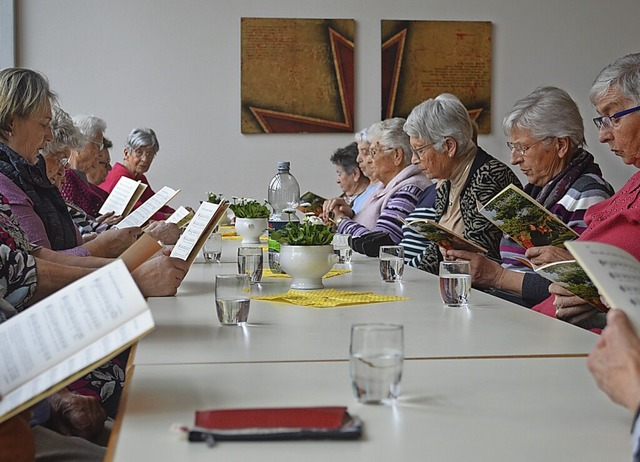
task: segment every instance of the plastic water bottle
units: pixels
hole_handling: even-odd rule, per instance
[[[298,221],[298,216],[294,213],[286,213],[284,209],[296,209],[300,200],[300,190],[298,182],[290,172],[290,162],[286,161],[279,161],[277,165],[278,172],[272,179],[269,185],[268,192],[268,201],[272,208],[273,212],[269,219],[269,232],[281,229],[284,226],[290,221]],[[279,258],[280,244],[269,237],[268,245],[269,249],[269,266],[272,272],[277,273],[282,273],[279,263]]]

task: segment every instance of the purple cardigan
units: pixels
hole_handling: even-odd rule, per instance
[[[33,203],[26,193],[21,190],[10,178],[0,173],[0,190],[8,201],[14,216],[24,231],[32,245],[39,246],[51,249],[51,245],[46,233],[44,225],[34,209]],[[79,245],[76,247],[60,251],[72,255],[89,256],[90,252]],[[78,243],[82,242],[81,236],[76,227],[76,239]]]

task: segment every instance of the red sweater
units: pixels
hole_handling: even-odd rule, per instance
[[[587,228],[577,240],[599,242],[613,245],[625,250],[640,260],[640,172],[636,172],[617,193],[610,198],[590,207],[585,214],[585,221]],[[550,296],[543,302],[533,307],[534,310],[555,318],[554,296]]]

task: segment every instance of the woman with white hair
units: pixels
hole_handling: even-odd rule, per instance
[[[577,105],[565,91],[555,87],[548,86],[539,88],[517,102],[504,118],[503,127],[508,139],[507,145],[511,151],[511,163],[518,166],[529,181],[523,190],[580,235],[587,228],[584,219],[586,210],[591,206],[608,198],[613,194],[613,189],[604,179],[600,168],[590,153],[584,149],[584,124]],[[525,257],[525,248],[505,236],[500,243],[501,264],[479,255],[461,251],[448,251],[447,256],[467,259],[472,262],[472,280],[475,287],[490,289],[495,294],[529,307],[547,298],[550,282],[535,273],[517,258]],[[535,229],[537,223],[530,223]]]
[[[410,139],[414,165],[419,166],[428,177],[442,181],[436,192],[435,217],[440,224],[488,250],[488,255],[494,258],[499,257],[499,244],[503,233],[479,213],[477,203],[485,203],[512,182],[520,187],[520,182],[508,166],[489,155],[474,143],[472,122],[465,107],[458,98],[450,94],[442,94],[435,98],[427,100],[414,108],[403,127]],[[424,250],[410,261],[411,265],[434,274],[438,273],[438,264],[444,257],[435,243],[426,240]]]
[[[158,140],[154,130],[147,128],[136,128],[129,134],[124,151],[124,159],[122,163],[117,162],[109,172],[105,180],[100,186],[105,192],[109,193],[113,190],[121,177],[126,177],[144,183],[147,187],[135,205],[134,209],[140,206],[155,194],[150,186],[145,174],[149,169],[160,148]],[[169,217],[175,210],[169,206],[165,206],[151,218],[157,220],[163,220]]]

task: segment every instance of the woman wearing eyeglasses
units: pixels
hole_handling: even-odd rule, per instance
[[[625,164],[640,168],[640,53],[624,56],[602,70],[591,87],[590,99],[599,115],[594,122],[599,131],[599,142],[608,144],[611,151],[622,159]],[[622,188],[610,198],[591,207],[585,216],[587,227],[578,240],[602,242],[620,247],[640,260],[640,172],[636,171]],[[589,329],[605,327],[606,321],[604,314],[553,283],[549,288],[552,295],[533,309],[557,318]],[[527,253],[544,263],[572,258],[568,252],[547,247],[530,248]]]
[[[511,164],[518,166],[529,182],[523,190],[579,234],[585,230],[584,216],[587,208],[610,197],[613,193],[611,186],[604,180],[602,173],[593,156],[584,149],[584,124],[577,105],[565,91],[555,87],[540,87],[516,103],[503,120],[504,131],[509,140],[507,145],[511,152]],[[472,280],[475,287],[489,289],[491,293],[530,307],[548,297],[547,290],[550,283],[517,259],[525,256],[525,249],[505,235],[500,244],[501,265],[480,255],[459,251],[447,251],[449,257],[469,259],[472,263]],[[541,223],[532,223],[530,229],[530,240],[535,246]]]
[[[110,171],[103,183],[98,186],[109,194],[113,190],[121,177],[126,177],[138,181],[148,185],[135,205],[133,209],[137,208],[154,195],[155,193],[150,186],[145,174],[149,169],[160,147],[156,134],[151,128],[136,128],[129,134],[124,151],[124,159],[122,163],[116,163]],[[155,220],[163,220],[169,217],[175,210],[169,206],[165,206],[151,218]]]
[[[498,248],[502,232],[477,212],[477,202],[484,203],[508,185],[512,183],[520,186],[518,179],[509,167],[491,156],[475,144],[472,122],[465,107],[455,95],[442,94],[435,98],[426,100],[414,108],[408,118],[404,128],[410,139],[413,156],[412,160],[428,177],[439,180],[435,201],[435,221],[488,250],[490,255],[496,258],[499,254]],[[415,254],[407,261],[410,265],[437,275],[439,262],[444,258],[437,244],[425,239],[419,240],[407,233],[402,245]]]

